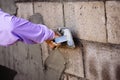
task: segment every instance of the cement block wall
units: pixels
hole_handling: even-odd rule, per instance
[[[27,45],[20,42],[15,44],[14,45],[7,48],[3,47],[0,47],[0,64],[8,67],[17,71],[18,73],[15,78],[15,80],[120,80],[120,58],[119,60],[120,54],[120,23],[119,25],[120,17],[120,1],[98,0],[63,0],[43,0],[30,0],[27,2],[28,0],[8,0],[5,4],[4,0],[0,0],[0,7],[5,11],[11,14],[15,14],[16,16],[24,18],[38,24],[40,23],[44,24],[50,28],[52,29],[60,27],[66,27],[70,28],[73,33],[74,39],[76,44],[76,48],[75,49],[71,49],[63,47],[62,47],[57,50],[53,51],[49,49],[46,43],[34,45]],[[10,5],[7,4],[9,3]]]

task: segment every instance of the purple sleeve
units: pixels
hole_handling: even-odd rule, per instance
[[[0,9],[0,45],[3,46],[7,46],[12,44],[18,40],[19,38],[16,36],[12,34],[13,27],[12,24],[11,20],[12,16],[4,12]]]
[[[54,32],[46,27],[45,25],[37,24],[32,23],[27,20],[20,18],[19,18],[15,16],[12,17],[13,28],[12,32],[15,36],[19,37],[19,40],[23,41],[23,42],[28,44],[41,43],[46,40],[51,39],[53,39],[54,35]]]
[[[51,39],[53,39],[54,35],[54,32],[46,27],[45,25],[37,24],[32,23],[27,20],[20,18],[19,18],[15,16],[11,16],[10,14],[3,12],[0,8],[0,45],[3,46],[7,46],[12,44],[19,40],[25,43],[30,44],[41,43],[46,40]]]

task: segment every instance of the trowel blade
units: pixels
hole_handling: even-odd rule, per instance
[[[55,38],[54,41],[55,43],[59,43],[66,42],[67,41],[67,37],[65,36],[60,36],[62,37]]]

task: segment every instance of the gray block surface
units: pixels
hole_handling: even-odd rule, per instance
[[[104,4],[102,1],[96,1],[92,2],[68,2],[64,3],[64,9],[65,19],[65,23],[66,27],[70,27],[71,29],[72,30],[78,35],[79,39],[89,40],[90,41],[94,41],[106,43],[106,34],[105,19]]]
[[[116,44],[120,44],[120,1],[108,1],[106,2],[106,6],[107,20],[107,24],[108,38],[108,42],[111,43]]]

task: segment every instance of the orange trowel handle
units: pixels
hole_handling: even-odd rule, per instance
[[[46,40],[46,42],[49,46],[49,47],[53,49],[60,46],[61,45],[56,43],[52,40]],[[56,31],[55,34],[54,38],[60,37],[60,33],[59,35]]]

